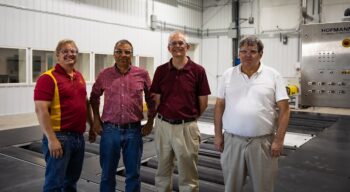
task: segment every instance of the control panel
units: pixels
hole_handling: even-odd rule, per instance
[[[301,66],[301,105],[305,106],[332,107],[350,108],[350,22],[340,22],[338,23],[312,24],[301,26],[302,34],[301,38],[302,42],[302,49],[301,53],[302,57]]]

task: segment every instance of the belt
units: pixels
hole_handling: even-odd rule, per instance
[[[83,135],[83,133],[68,131],[55,131],[56,134],[66,135],[77,136]]]
[[[163,121],[168,122],[170,124],[181,124],[194,121],[197,119],[194,118],[180,120],[176,120],[168,119],[163,116],[159,114],[158,113],[158,118]]]
[[[104,122],[107,124],[113,125],[115,128],[126,129],[131,129],[139,127],[141,124],[141,122],[139,121],[137,122],[128,123],[122,124],[117,124],[109,122]]]
[[[255,139],[267,137],[273,136],[273,133],[269,134],[262,135],[258,136],[250,136],[252,137],[248,136],[242,136],[230,133],[225,131],[225,133],[233,137],[237,137],[239,138],[251,140],[249,139]]]

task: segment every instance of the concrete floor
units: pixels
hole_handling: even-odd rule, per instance
[[[8,115],[4,116],[0,116],[0,131],[3,130],[12,129],[16,128],[25,127],[34,126],[39,124],[35,113],[24,113],[26,114]]]
[[[286,147],[284,150],[286,156],[281,157],[280,161],[279,176],[276,186],[276,192],[312,192],[327,191],[342,192],[349,191],[349,174],[350,166],[344,162],[350,162],[350,156],[347,152],[350,146],[349,137],[350,133],[348,127],[350,120],[350,109],[328,108],[323,108],[314,107],[310,108],[296,110],[308,112],[307,114],[301,113],[293,113],[290,123],[290,131],[296,131],[302,128],[310,127],[314,128],[321,127],[328,127],[319,130],[312,139],[300,147]],[[34,146],[33,150],[42,136],[40,129],[36,126],[38,123],[35,113],[14,115],[0,116],[0,146],[5,146],[0,149],[0,169],[5,171],[0,176],[0,191],[13,191],[13,187],[18,191],[40,191],[42,186],[45,163],[40,153],[23,148],[21,148],[19,144],[27,143]],[[87,143],[87,150],[83,173],[79,184],[79,188],[84,191],[97,191],[98,187],[100,170],[99,166],[98,145]],[[144,143],[144,150],[145,160],[155,156],[154,145],[153,141]],[[152,167],[147,163],[142,166],[141,175],[152,178],[152,182],[154,182],[154,172],[148,172]],[[201,148],[202,152],[215,154],[218,152],[212,150],[213,144],[209,142],[202,145]],[[207,111],[212,111],[208,114],[203,114],[203,117],[209,117],[212,124],[213,112],[212,104]],[[335,121],[332,125],[327,126],[328,121],[315,120],[315,117]],[[148,182],[142,186],[151,186],[149,190],[142,190],[146,192],[155,191],[154,186]],[[334,119],[334,115],[323,115],[318,113],[337,114],[348,115]],[[252,191],[252,186],[248,183],[245,188],[245,192]],[[210,175],[211,178],[214,172],[206,171],[205,175]],[[119,183],[120,192],[122,190],[124,181]],[[209,103],[214,104],[216,99],[210,99]],[[202,154],[201,158],[208,157]],[[219,162],[217,156],[215,161]],[[214,130],[211,126],[209,130]],[[1,141],[6,144],[1,145]],[[30,185],[32,190],[27,187]]]

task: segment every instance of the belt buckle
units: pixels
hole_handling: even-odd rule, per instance
[[[130,127],[130,123],[126,123],[124,124],[120,124],[117,126],[121,129],[129,129]]]
[[[170,120],[166,120],[171,124],[178,124],[177,120],[173,120],[169,119]]]

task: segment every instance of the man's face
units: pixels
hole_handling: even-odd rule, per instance
[[[185,57],[187,52],[189,48],[189,46],[185,40],[184,36],[181,34],[176,34],[172,36],[169,42],[168,47],[169,52],[171,53],[173,57]]]
[[[239,55],[241,62],[243,65],[247,65],[251,66],[258,65],[262,56],[262,52],[259,52],[258,49],[257,45],[252,46],[244,45],[240,47]]]
[[[58,63],[64,67],[74,67],[77,61],[77,57],[78,53],[77,48],[73,45],[69,43],[63,45],[60,50],[57,56],[58,62]]]
[[[120,67],[129,67],[131,64],[132,54],[132,47],[128,44],[120,44],[118,45],[117,45],[114,51],[114,57],[116,64]]]

